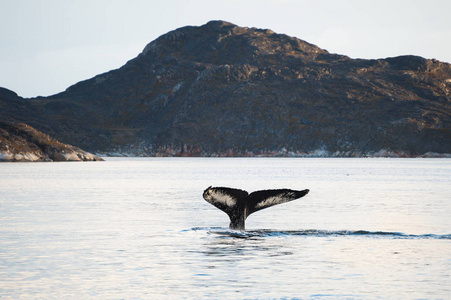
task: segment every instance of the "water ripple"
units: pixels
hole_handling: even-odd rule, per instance
[[[267,230],[269,229],[261,230],[238,231],[217,227],[196,227],[189,230],[183,230],[186,231],[205,231],[209,234],[213,234],[225,237],[246,238],[282,237],[289,236],[324,237],[356,236],[362,237],[375,238],[409,239],[440,239],[451,240],[451,234],[407,234],[400,232],[373,231],[361,230],[317,230],[313,229],[305,230],[290,230],[286,231],[274,230]]]

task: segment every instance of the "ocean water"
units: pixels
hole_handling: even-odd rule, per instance
[[[78,163],[0,163],[0,299],[451,299],[451,159],[276,158],[110,158],[104,162]],[[248,218],[245,232],[228,230],[228,216],[202,199],[202,191],[209,186],[229,186],[251,191],[276,188],[310,189],[310,193],[303,198],[257,212]]]

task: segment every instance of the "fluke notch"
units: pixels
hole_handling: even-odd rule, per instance
[[[208,202],[226,213],[230,219],[230,229],[239,230],[245,230],[245,219],[251,214],[255,212],[275,205],[284,203],[303,197],[309,193],[308,189],[298,191],[296,190],[286,189],[264,190],[254,192],[250,194],[243,190],[225,187],[208,187],[203,194],[203,198]]]

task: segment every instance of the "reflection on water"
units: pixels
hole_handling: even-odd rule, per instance
[[[451,294],[451,185],[451,159],[194,159],[113,159],[102,163],[0,164],[0,295],[1,299],[61,299],[96,298],[100,299],[199,298],[225,299],[230,298],[366,298],[445,298]],[[309,196],[256,213],[248,218],[246,232],[228,230],[228,216],[202,200],[202,191],[210,185],[229,186],[251,191],[268,188],[311,189]]]

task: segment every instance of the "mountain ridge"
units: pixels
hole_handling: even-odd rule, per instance
[[[418,156],[430,152],[451,153],[451,68],[449,64],[414,56],[402,56],[384,59],[365,60],[334,54],[299,39],[265,29],[246,28],[222,21],[212,21],[202,26],[186,26],[167,33],[146,45],[141,53],[120,68],[74,84],[62,92],[51,96],[19,100],[10,93],[0,93],[0,105],[7,108],[0,115],[13,121],[24,122],[62,141],[96,153],[115,154],[185,156],[201,156],[222,155],[237,156],[268,155],[289,153],[301,156],[319,152],[339,156],[355,156],[376,155],[382,151],[407,156]]]

